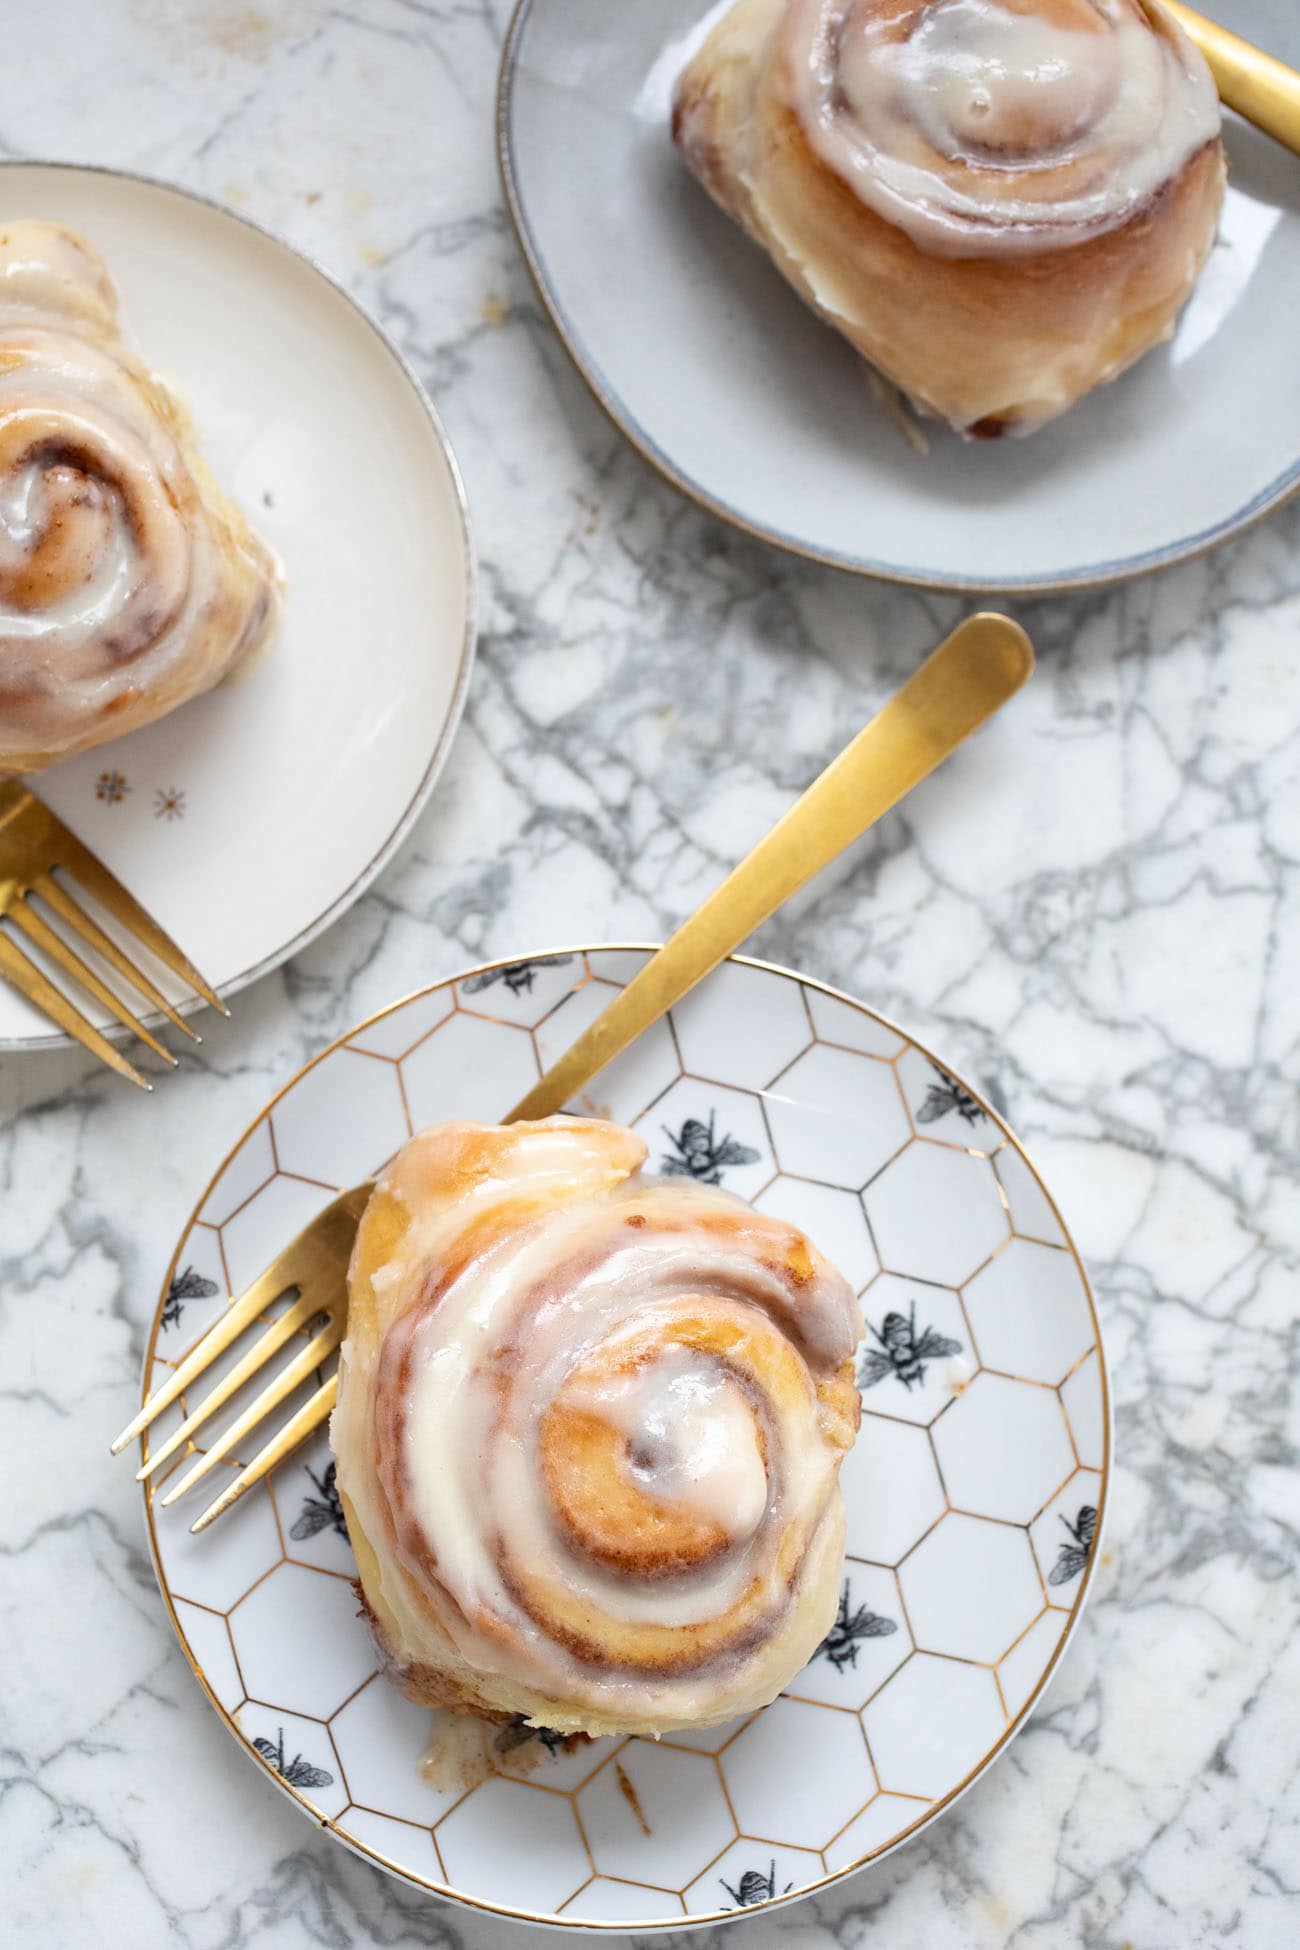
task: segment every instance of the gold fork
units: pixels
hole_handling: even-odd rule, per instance
[[[775,910],[915,786],[1022,686],[1033,670],[1033,650],[1022,628],[1003,616],[980,613],[959,626],[805,792],[790,810],[514,1108],[503,1122],[552,1115],[749,936]],[[304,1345],[161,1500],[170,1504],[198,1482],[316,1370],[343,1340],[347,1309],[346,1272],[357,1225],[374,1181],[345,1191],[324,1209],[211,1328],[113,1443],[114,1454],[152,1425],[288,1288],[298,1295],[153,1453],[147,1451],[137,1479],[149,1479],[294,1336],[324,1317]],[[329,1416],[338,1385],[331,1375],[262,1447],[190,1527],[196,1534],[216,1519]]]
[[[1223,102],[1283,145],[1300,155],[1300,73],[1177,0],[1160,0],[1167,12],[1174,17],[1206,58]]]
[[[227,1016],[229,1011],[171,939],[117,879],[36,796],[18,780],[0,781],[0,914],[68,977],[173,1068],[179,1060],[141,1023],[121,998],[42,913],[42,908],[58,918],[83,947],[92,950],[126,983],[193,1041],[201,1040],[155,984],[76,900],[70,881],[98,902],[116,922],[205,1001]],[[0,973],[62,1029],[114,1070],[147,1091],[153,1086],[77,1007],[6,930],[0,926]]]

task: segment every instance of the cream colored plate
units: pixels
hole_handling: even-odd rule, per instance
[[[486,1778],[432,1784],[419,1770],[431,1719],[382,1680],[352,1589],[354,1568],[323,1437],[196,1540],[187,1530],[198,1505],[144,1506],[159,1582],[187,1656],[225,1724],[317,1822],[397,1875],[477,1908],[575,1927],[674,1928],[814,1890],[877,1858],[935,1819],[1006,1746],[1042,1693],[1080,1614],[1098,1544],[1111,1449],[1104,1355],[1088,1283],[1058,1213],[1015,1140],[985,1103],[902,1032],[851,999],[781,970],[737,959],[723,965],[598,1079],[572,1108],[615,1115],[645,1135],[652,1168],[705,1177],[802,1226],[859,1290],[870,1331],[859,1360],[864,1426],[843,1471],[848,1545],[839,1619],[820,1651],[774,1705],[725,1727],[652,1741],[607,1739],[566,1751],[533,1737],[504,1751],[483,1731]],[[475,969],[397,1004],[321,1054],[276,1097],[217,1171],[178,1243],[149,1340],[145,1387],[155,1387],[219,1311],[338,1188],[365,1178],[420,1125],[451,1116],[494,1118],[515,1101],[641,964],[645,951],[594,948]]]
[[[284,560],[287,582],[282,631],[273,647],[233,681],[150,727],[41,774],[35,789],[147,906],[217,988],[230,996],[306,944],[354,901],[387,860],[425,802],[450,746],[465,694],[473,649],[474,574],[464,497],[454,459],[430,402],[378,327],[325,274],[271,235],[216,205],[148,179],[65,165],[20,164],[0,167],[0,217],[47,217],[81,230],[104,256],[119,289],[128,342],[187,396],[213,471]],[[0,983],[0,1049],[31,1049],[64,1043],[23,999]]]

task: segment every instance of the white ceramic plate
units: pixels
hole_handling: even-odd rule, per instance
[[[774,544],[849,570],[937,588],[1047,590],[1110,582],[1174,561],[1218,543],[1280,503],[1300,485],[1300,386],[1296,384],[1295,321],[1300,315],[1300,164],[1233,116],[1226,133],[1232,171],[1219,244],[1171,343],[1031,439],[975,444],[929,429],[930,453],[913,453],[871,393],[858,355],[810,314],[754,245],[714,207],[677,159],[667,133],[671,84],[701,32],[706,0],[622,0],[613,33],[607,0],[521,0],[502,55],[498,139],[505,191],[526,259],[558,333],[599,402],[643,456],[675,485],[720,516]],[[1300,19],[1291,0],[1222,0],[1218,18],[1300,65]]]
[[[565,1752],[535,1738],[502,1753],[483,1732],[488,1778],[435,1788],[419,1772],[431,1720],[381,1679],[350,1581],[354,1569],[323,1438],[196,1540],[191,1503],[144,1507],[160,1585],[189,1660],[228,1727],[314,1818],[356,1849],[413,1882],[481,1909],[573,1926],[672,1927],[815,1889],[880,1855],[934,1819],[1007,1744],[1040,1694],[1082,1609],[1103,1512],[1111,1441],[1104,1357],[1088,1283],[1057,1211],[1007,1128],[978,1097],[896,1028],[852,1000],[779,969],[733,959],[597,1079],[572,1107],[612,1115],[645,1132],[653,1167],[684,1165],[804,1227],[861,1292],[870,1332],[858,1368],[866,1415],[844,1472],[849,1552],[837,1627],[786,1695],[761,1713],[721,1728],[651,1741],[606,1739]],[[150,1339],[144,1382],[155,1387],[221,1309],[339,1187],[364,1179],[420,1125],[449,1116],[498,1117],[641,965],[645,951],[601,948],[482,968],[400,1002],[318,1056],[266,1109],[210,1183],[177,1246]]]
[[[284,560],[287,587],[282,626],[274,644],[234,680],[145,729],[57,766],[34,781],[40,795],[132,890],[219,989],[229,996],[306,944],[362,892],[409,828],[435,781],[458,721],[472,659],[474,576],[463,493],[453,457],[427,396],[378,328],[328,276],[269,234],[219,206],[147,179],[73,166],[22,163],[0,167],[0,214],[55,219],[83,232],[104,256],[119,290],[128,342],[187,396],[214,474]],[[0,1050],[66,1043],[17,993],[0,983]]]

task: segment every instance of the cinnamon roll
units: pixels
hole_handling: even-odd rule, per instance
[[[15,221],[0,225],[0,772],[26,773],[149,723],[215,684],[269,634],[277,606],[276,561],[213,481],[195,449],[193,432],[175,395],[125,349],[118,335],[117,296],[103,262],[82,238],[54,224]]]
[[[388,1674],[412,1699],[568,1731],[652,1733],[721,1721],[770,1701],[811,1656],[833,1622],[845,1533],[837,1471],[859,1425],[852,1356],[862,1325],[853,1292],[799,1231],[715,1188],[641,1176],[647,1149],[634,1133],[605,1122],[559,1118],[502,1128],[450,1122],[414,1137],[381,1178],[361,1222],[350,1274],[350,1309],[331,1436],[363,1597]]]
[[[672,131],[686,163],[720,205],[760,243],[801,297],[926,413],[976,437],[1033,430],[1168,337],[1213,243],[1225,178],[1217,94],[1204,58],[1153,0],[736,0],[677,80]]]

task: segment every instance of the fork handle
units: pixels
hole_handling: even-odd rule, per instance
[[[25,802],[30,795],[19,779],[10,777],[0,777],[0,827],[6,824],[8,820],[23,809]]]
[[[1300,74],[1276,58],[1176,0],[1160,1],[1206,58],[1223,102],[1293,152],[1300,154]]]
[[[913,788],[1022,686],[1033,670],[1033,651],[1026,633],[1007,617],[984,612],[968,618],[944,641],[681,928],[658,951],[503,1121],[553,1115],[651,1024],[660,1018],[790,897]]]

